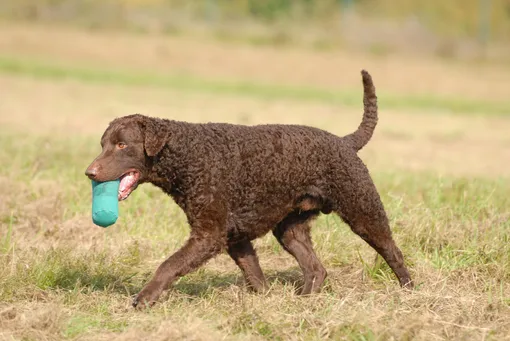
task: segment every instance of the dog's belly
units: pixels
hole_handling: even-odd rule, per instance
[[[257,210],[242,212],[230,213],[227,222],[227,234],[229,241],[246,240],[252,240],[263,236],[275,228],[277,224],[291,212],[290,206],[289,208],[279,209],[272,208],[267,210]]]
[[[227,221],[227,233],[228,239],[232,241],[239,240],[252,240],[263,236],[273,229],[292,212],[305,212],[312,211],[327,214],[332,211],[331,202],[320,189],[314,186],[307,186],[302,189],[287,193],[272,200],[267,200],[271,197],[268,194],[263,196],[265,200],[261,201],[255,199],[250,202],[236,203],[231,203],[232,211],[229,213]]]
[[[235,243],[235,242],[248,240],[250,241],[258,238],[263,236],[268,233],[271,229],[268,228],[264,229],[258,229],[254,228],[250,230],[246,229],[247,230],[230,230],[227,235],[228,239],[228,243]]]

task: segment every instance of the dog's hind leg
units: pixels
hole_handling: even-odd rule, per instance
[[[291,254],[297,261],[304,274],[304,283],[299,294],[304,295],[319,292],[322,284],[327,276],[327,272],[316,255],[313,249],[310,233],[310,224],[311,219],[317,216],[319,212],[317,209],[313,211],[301,212],[295,211],[278,224],[273,233],[283,248]]]
[[[402,287],[412,288],[413,284],[407,268],[404,263],[404,257],[394,241],[389,225],[388,219],[378,193],[372,181],[367,174],[362,178],[360,173],[358,173],[359,182],[356,187],[351,187],[343,191],[344,200],[339,201],[339,206],[335,210],[354,232],[364,240],[382,256],[395,274],[399,281]]]
[[[389,228],[385,223],[369,221],[357,222],[353,224],[350,224],[351,229],[363,239],[383,257],[397,277],[402,287],[412,288],[413,284],[409,273],[404,263],[403,255],[393,239]]]
[[[229,243],[227,251],[231,258],[234,260],[241,270],[249,287],[256,292],[261,292],[267,290],[268,286],[258,260],[258,258],[252,244],[249,240],[244,240],[232,243]]]

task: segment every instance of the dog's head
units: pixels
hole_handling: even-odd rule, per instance
[[[89,166],[84,174],[91,179],[100,182],[109,181],[120,179],[118,199],[125,200],[138,185],[148,180],[153,157],[161,151],[167,142],[168,138],[168,128],[162,119],[152,118],[137,114],[118,118],[111,122],[101,138],[102,152]]]

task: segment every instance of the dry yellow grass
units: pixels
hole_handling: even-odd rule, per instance
[[[90,223],[90,185],[82,172],[99,150],[99,138],[111,118],[136,112],[194,122],[217,121],[250,124],[278,122],[315,125],[341,135],[353,131],[361,117],[361,87],[359,109],[326,103],[289,100],[268,100],[122,85],[83,84],[77,81],[53,81],[1,75],[0,112],[0,189],[0,340],[375,340],[510,340],[510,287],[508,169],[510,157],[510,118],[504,117],[450,115],[428,111],[380,110],[380,121],[373,139],[362,152],[378,186],[391,219],[395,237],[406,256],[419,288],[412,292],[401,291],[387,266],[374,258],[375,253],[335,217],[320,217],[313,232],[316,248],[330,275],[323,293],[307,298],[295,296],[294,286],[301,276],[294,260],[281,249],[270,235],[256,242],[262,266],[273,288],[267,296],[247,293],[236,265],[225,255],[217,257],[200,270],[180,280],[151,312],[132,311],[129,296],[139,290],[159,263],[182,244],[188,234],[184,216],[170,199],[149,186],[142,186],[122,205],[119,223],[105,230]],[[173,39],[67,31],[63,33],[55,29],[4,27],[0,31],[0,48],[12,55],[30,54],[34,58],[59,59],[63,62],[129,68],[164,70],[167,54],[155,55],[158,44],[172,44],[181,66],[169,65],[206,77],[226,77],[296,83],[333,84],[357,89],[360,84],[358,69],[369,61],[377,87],[410,93],[431,90],[444,95],[462,95],[465,90],[470,96],[491,99],[503,98],[508,81],[501,75],[493,93],[485,88],[507,70],[485,65],[481,71],[438,61],[423,61],[423,82],[409,82],[421,62],[344,55],[345,64],[337,62],[344,53],[326,54],[295,50],[276,50]],[[431,87],[435,79],[450,79],[450,86]],[[214,62],[210,65],[204,52],[210,52]],[[340,78],[329,71],[336,64]],[[312,65],[309,72],[295,65]],[[93,47],[109,45],[109,51]]]
[[[0,88],[9,89],[9,95],[3,99],[0,123],[17,130],[41,135],[50,134],[94,136],[97,140],[108,123],[115,117],[138,112],[148,115],[195,122],[221,121],[246,124],[278,123],[311,125],[326,129],[339,135],[347,134],[354,130],[360,122],[362,111],[361,90],[358,110],[337,105],[294,102],[289,100],[265,101],[234,97],[180,92],[150,88],[86,85],[74,82],[60,82],[40,81],[10,77],[0,77]],[[504,176],[508,174],[508,163],[503,160],[510,160],[510,120],[503,117],[480,116],[467,118],[460,115],[451,116],[417,111],[405,112],[381,108],[379,125],[373,140],[363,153],[369,165],[375,169],[403,169],[436,171],[447,174]]]
[[[458,97],[490,99],[507,99],[510,86],[510,66],[468,63],[464,64],[446,60],[393,56],[384,57],[338,50],[320,52],[297,48],[276,48],[224,43],[186,37],[152,36],[135,36],[111,32],[86,32],[68,28],[64,29],[36,26],[16,26],[0,23],[0,50],[5,54],[23,57],[30,56],[65,62],[84,63],[114,68],[125,67],[138,69],[196,74],[206,77],[213,77],[263,81],[279,83],[315,85],[328,87],[349,88],[359,83],[359,70],[365,68],[376,73],[379,88],[393,93],[454,95]]]

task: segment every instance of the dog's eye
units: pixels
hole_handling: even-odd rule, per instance
[[[118,144],[117,142],[117,148],[122,149],[123,149],[128,146],[123,142],[119,142]]]

